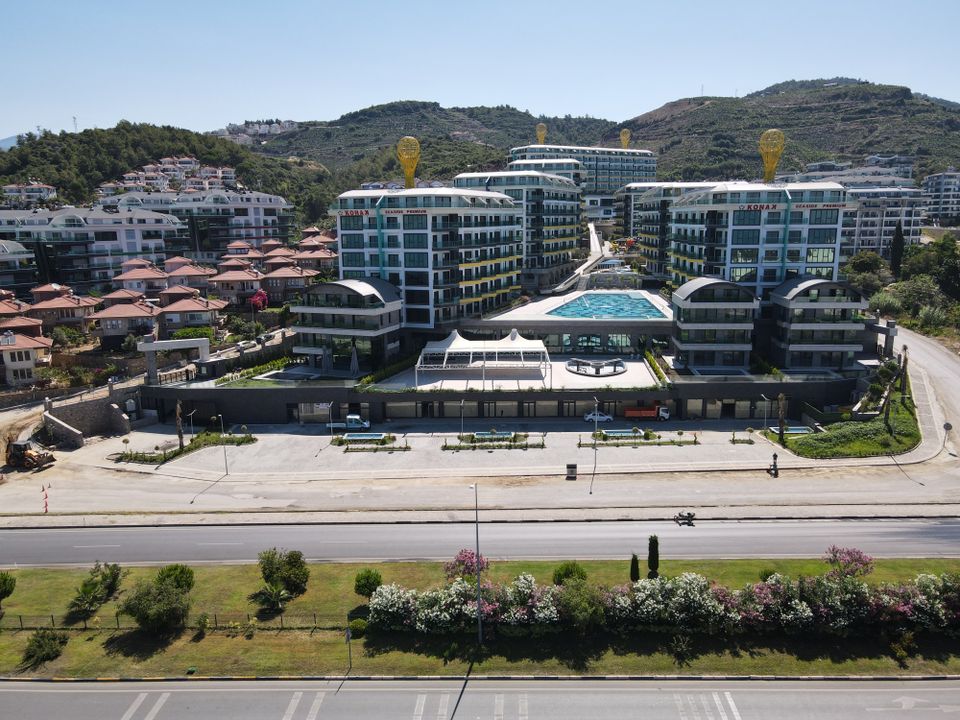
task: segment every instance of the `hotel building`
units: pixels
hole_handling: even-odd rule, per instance
[[[742,284],[766,303],[773,288],[795,277],[810,276],[837,281],[841,262],[841,234],[844,212],[856,210],[856,204],[848,200],[846,190],[837,183],[800,183],[787,186],[757,183],[731,182],[687,193],[674,201],[670,209],[671,275],[675,286],[704,275]]]
[[[905,246],[920,243],[921,221],[925,200],[920,189],[905,187],[875,187],[871,188],[847,188],[847,198],[856,202],[856,210],[845,210],[842,229],[843,248],[852,252],[872,251],[889,260],[892,241],[897,223],[901,224]],[[841,264],[850,258],[841,256]]]
[[[588,147],[553,145],[527,145],[510,149],[511,162],[526,160],[575,160],[582,164],[582,186],[587,218],[591,220],[612,220],[614,216],[614,195],[621,187],[634,182],[652,181],[656,179],[656,157],[650,150],[597,147]]]
[[[523,273],[520,284],[526,289],[537,290],[554,286],[573,272],[575,256],[581,235],[580,218],[580,189],[571,179],[535,171],[512,170],[504,172],[480,173],[463,173],[454,178],[454,187],[477,189],[500,192],[512,198],[523,213]]]
[[[464,317],[473,317],[502,305],[519,294],[523,255],[523,209],[504,193],[458,188],[420,188],[400,190],[353,190],[340,195],[330,213],[336,216],[340,251],[340,279],[382,278],[399,288],[403,305],[403,325],[410,328],[435,329]]]

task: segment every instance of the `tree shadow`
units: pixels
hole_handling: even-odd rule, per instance
[[[141,630],[138,629],[112,634],[103,642],[103,647],[108,657],[117,655],[139,661],[144,661],[165,650],[182,634],[182,630],[162,635],[154,635]]]
[[[368,619],[369,615],[369,607],[365,602],[348,611],[347,616],[347,620],[350,621],[356,619]]]

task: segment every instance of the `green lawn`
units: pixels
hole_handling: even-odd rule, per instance
[[[313,628],[315,612],[317,629],[278,631],[279,620],[260,623],[252,639],[232,635],[223,627],[245,622],[257,609],[246,597],[260,586],[259,569],[254,565],[195,567],[196,583],[191,594],[193,613],[216,614],[220,628],[200,640],[190,630],[166,645],[143,639],[126,618],[120,631],[115,628],[116,603],[110,602],[100,610],[101,630],[83,631],[77,623],[62,657],[30,675],[53,676],[121,676],[180,675],[193,665],[201,675],[240,674],[320,674],[344,672],[345,652],[342,633],[348,613],[359,608],[362,599],[353,594],[353,580],[360,564],[312,564],[307,593],[288,604],[284,626]],[[473,667],[473,673],[551,674],[556,673],[684,673],[783,674],[960,673],[960,647],[920,641],[917,654],[901,669],[882,640],[834,640],[775,642],[730,647],[731,641],[695,640],[689,661],[678,665],[670,650],[670,638],[657,636],[624,638],[604,636],[593,646],[585,642],[569,643],[569,638],[528,640],[497,639]],[[20,614],[28,624],[63,624],[67,605],[86,572],[81,569],[24,569],[14,570],[18,588],[3,604],[0,639],[0,675],[15,675],[30,631],[18,631]],[[354,674],[462,674],[474,659],[472,639],[431,641],[409,637],[364,640],[354,643]],[[769,569],[791,576],[821,574],[827,566],[817,559],[785,559],[781,560],[661,561],[662,575],[698,572],[734,588],[758,580],[760,570]],[[875,583],[909,579],[922,572],[960,572],[960,559],[877,559],[874,573],[866,579]],[[384,581],[425,589],[443,582],[442,563],[379,563]],[[556,562],[520,561],[493,563],[487,575],[493,581],[506,581],[526,571],[542,582],[550,582]],[[582,561],[590,580],[604,585],[628,582],[629,559],[618,561]],[[124,578],[120,595],[140,578],[152,576],[157,569],[137,567]]]

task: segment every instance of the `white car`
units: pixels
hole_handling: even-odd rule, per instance
[[[598,412],[591,412],[584,415],[584,421],[591,422],[605,423],[606,422],[612,422],[614,418],[610,415],[602,412]]]

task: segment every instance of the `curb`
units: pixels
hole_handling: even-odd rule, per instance
[[[246,676],[94,677],[36,677],[20,678],[0,675],[0,682],[78,683],[225,682],[271,682],[294,681],[298,682],[387,681],[405,682],[416,681],[499,681],[503,682],[524,681],[572,682],[585,681],[715,681],[842,682],[860,681],[869,682],[888,682],[955,681],[960,680],[959,674],[924,675],[759,675],[513,675],[493,675],[306,675]]]

